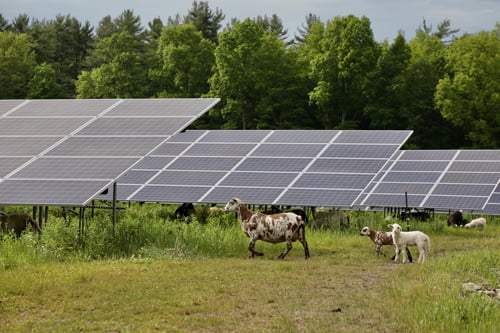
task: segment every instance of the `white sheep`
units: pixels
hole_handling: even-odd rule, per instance
[[[477,228],[481,230],[484,230],[482,229],[486,228],[486,222],[485,218],[481,217],[481,218],[474,219],[470,222],[464,225],[465,228]]]
[[[391,232],[378,231],[365,226],[360,230],[360,235],[364,236],[368,236],[373,242],[376,246],[376,252],[378,256],[380,254],[380,250],[383,245],[389,245],[394,246],[394,244]],[[412,262],[412,257],[409,249],[407,247],[406,251],[408,256],[409,261]],[[393,255],[392,260],[395,259]]]
[[[402,261],[403,265],[406,261],[406,250],[408,246],[412,246],[416,245],[419,251],[419,255],[417,263],[423,263],[426,257],[430,250],[430,238],[424,233],[420,231],[415,231],[403,232],[401,226],[396,223],[392,224],[388,224],[388,227],[391,228],[391,232],[393,240],[395,247],[395,253],[394,262],[398,262],[398,255],[401,249],[403,258]]]

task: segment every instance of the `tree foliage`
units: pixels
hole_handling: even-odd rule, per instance
[[[207,39],[211,41],[216,44],[218,41],[218,33],[221,27],[221,22],[226,18],[222,11],[217,7],[214,13],[210,8],[208,2],[204,1],[199,1],[201,2],[193,1],[192,7],[184,18],[184,23],[190,23],[194,25],[196,29],[202,33],[203,38]]]
[[[0,98],[82,98],[221,97],[221,102],[192,126],[200,128],[255,129],[259,128],[346,129],[409,129],[414,131],[406,147],[433,149],[467,147],[498,148],[499,144],[499,27],[492,31],[458,37],[449,20],[443,20],[434,28],[424,20],[413,39],[407,41],[401,32],[392,42],[375,42],[368,18],[351,15],[335,17],[323,23],[316,14],[309,14],[291,41],[278,15],[250,17],[242,21],[232,17],[221,32],[221,25],[226,16],[219,8],[211,9],[206,1],[194,1],[185,15],[176,14],[168,17],[166,24],[158,17],[142,27],[141,18],[128,9],[115,18],[104,16],[95,29],[88,22],[82,23],[69,15],[39,20],[22,13],[8,22],[0,12]]]
[[[214,51],[215,45],[209,40],[203,38],[202,33],[198,31],[194,25],[190,24],[182,24],[184,25],[169,26],[164,29],[157,50],[160,68],[154,74],[159,83],[163,87],[161,96],[182,97],[200,97],[209,91],[208,79],[210,78],[212,67],[214,63]]]
[[[25,98],[28,92],[27,85],[36,66],[36,55],[32,48],[33,43],[29,36],[25,34],[10,32],[0,32],[0,73],[2,73],[2,78],[0,81],[0,99],[7,99]]]
[[[498,79],[500,75],[500,28],[491,32],[483,32],[476,35],[468,35],[456,40],[446,51],[446,63],[447,73],[438,83],[435,96],[436,104],[444,117],[465,131],[473,146],[477,148],[500,148],[500,83]]]
[[[337,17],[327,23],[321,45],[321,51],[312,60],[312,74],[317,83],[310,95],[311,101],[319,107],[320,116],[325,128],[355,128],[360,125],[362,112],[365,102],[365,88],[371,72],[375,65],[379,48],[375,42],[368,18],[364,17],[360,18],[350,15],[345,17]]]

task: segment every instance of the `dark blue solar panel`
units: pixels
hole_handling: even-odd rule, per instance
[[[411,171],[415,172],[428,171],[444,171],[449,164],[449,162],[445,161],[397,161],[391,169],[391,171]]]
[[[214,185],[227,173],[223,172],[211,172],[189,171],[163,171],[152,180],[151,179],[151,184],[178,185],[208,186]]]
[[[293,185],[294,188],[326,188],[349,189],[364,189],[374,175],[358,174],[334,174],[312,173],[308,173],[300,176],[300,177]]]
[[[381,183],[373,189],[373,193],[387,193],[400,194],[405,192],[413,194],[420,194],[424,195],[428,194],[434,185],[435,184],[429,184],[411,183],[407,184],[397,183]]]
[[[135,192],[140,188],[140,185],[118,184],[117,183],[116,197],[117,201],[128,201],[129,196],[133,194]],[[113,200],[113,187],[111,186],[100,194],[95,197],[96,200],[100,200],[109,201]]]
[[[141,161],[135,165],[134,169],[140,169],[159,170],[163,169],[166,165],[172,161],[173,161],[174,157],[154,156],[148,156],[144,158]]]
[[[216,170],[221,171],[228,171],[232,169],[240,160],[240,158],[226,157],[180,157],[170,164],[167,169],[172,170],[203,170],[212,171]]]
[[[434,183],[438,180],[442,173],[434,172],[419,172],[421,173],[413,172],[392,172],[387,174],[383,179],[384,182],[389,182],[412,183]]]
[[[410,134],[408,131],[384,131],[375,130],[371,131],[342,131],[337,139],[336,137],[335,143],[354,143],[377,144],[400,144],[408,138]]]
[[[440,160],[449,162],[458,152],[455,150],[428,150],[430,151],[424,150],[407,150],[402,152],[399,160],[406,160],[427,161],[431,161],[435,160],[436,161]]]
[[[147,182],[152,177],[156,174],[157,174],[157,171],[132,170],[130,170],[120,178],[120,184],[134,184],[141,185]]]
[[[494,187],[493,185],[480,185],[458,184],[438,184],[433,191],[433,195],[446,195],[455,196],[460,195],[475,196],[482,196],[487,197],[491,194]]]
[[[398,148],[398,145],[355,145],[337,144],[333,144],[326,149],[321,155],[321,157],[328,157],[351,158],[378,158],[387,159],[391,157]]]
[[[179,155],[191,145],[188,143],[172,143],[168,142],[168,143],[163,144],[156,149],[150,154],[153,155],[166,155],[175,156]]]
[[[0,135],[11,135],[15,136],[24,135],[38,135],[61,136],[68,135],[86,123],[90,118],[35,118],[36,120],[27,121],[27,118],[0,118]]]
[[[320,143],[327,144],[340,132],[335,130],[327,131],[299,130],[278,130],[272,132],[271,136],[266,139],[265,143],[299,143],[303,144],[310,143]]]
[[[232,197],[236,197],[240,198],[243,202],[255,204],[268,204],[273,202],[276,198],[282,191],[282,189],[273,188],[251,187],[216,187],[211,191],[204,197],[203,202],[212,203],[225,203],[229,201]]]
[[[206,193],[209,188],[205,187],[183,186],[174,186],[152,185],[147,185],[135,194],[133,198],[134,201],[157,202],[179,203],[188,202],[197,202]]]
[[[293,172],[300,172],[310,163],[311,159],[295,158],[296,159],[284,158],[247,158],[237,167],[236,171],[270,171]]]
[[[342,173],[367,173],[376,174],[382,167],[387,160],[363,159],[317,159],[311,166],[308,170],[310,172],[319,172]]]
[[[223,131],[210,131],[205,135],[201,138],[200,142],[209,142],[232,143],[239,143],[250,142],[257,143],[262,141],[266,136],[270,134],[270,131],[254,130],[225,130]]]
[[[235,187],[244,186],[257,187],[255,186],[264,187],[286,187],[297,177],[298,173],[271,173],[259,172],[261,173],[253,172],[231,172],[220,184],[220,186],[228,186]]]
[[[161,143],[164,138],[148,137],[137,138],[131,137],[109,137],[105,138],[99,137],[72,137],[48,152],[47,156],[102,156],[106,157],[123,156],[143,156]]]
[[[500,150],[461,150],[456,159],[458,160],[479,161],[485,161],[489,160],[496,161],[500,161]]]
[[[447,171],[453,172],[451,171],[464,172],[492,172],[497,173],[500,177],[500,161],[493,161],[481,162],[477,161],[475,162],[471,162],[455,161],[450,167]]]
[[[0,137],[0,156],[29,156],[31,157],[40,154],[58,141],[62,139],[62,137]]]
[[[456,196],[443,196],[431,195],[424,203],[426,207],[440,208],[443,209],[453,209],[476,210],[481,210],[483,207],[486,201],[484,197]]]
[[[57,180],[4,180],[0,185],[0,203],[7,205],[16,205],[22,203],[28,203],[34,205],[41,205],[79,206],[86,202],[99,193],[101,188],[105,188],[109,183],[109,181],[97,181],[85,180],[79,181]]]
[[[150,135],[167,137],[173,134],[186,123],[186,118],[179,117],[157,118],[135,118],[137,117],[124,118],[102,117],[88,125],[78,132],[78,135],[102,135],[100,136],[113,135],[140,136],[146,136]]]
[[[360,193],[358,190],[346,190],[326,189],[322,190],[308,189],[288,189],[274,204],[293,205],[320,206],[325,206],[332,207],[330,206],[350,207]]]
[[[113,179],[128,168],[138,160],[134,158],[45,158],[39,158],[30,164],[14,174],[10,178],[53,179]]]
[[[3,157],[5,158],[0,158],[0,177],[5,177],[5,176],[21,166],[29,160],[29,158],[7,158]]]
[[[374,193],[369,196],[362,204],[373,206],[380,207],[406,207],[406,198],[404,193],[394,194],[380,194]],[[425,198],[425,195],[419,195],[407,194],[408,204],[409,207],[422,207],[422,203]]]
[[[215,143],[211,144],[203,143],[198,143],[193,145],[185,152],[184,151],[184,156],[238,156],[243,157],[247,155],[255,146],[254,144],[235,144]]]
[[[91,196],[80,202],[81,194],[94,196],[123,174],[122,180],[127,182],[142,183],[150,179],[157,172],[144,172],[139,169],[129,170],[132,166],[138,167],[162,168],[168,163],[167,159],[146,159],[135,165],[142,158],[174,134],[180,131],[218,102],[218,99],[144,99],[140,100],[126,99],[100,100],[28,100],[9,103],[0,102],[1,113],[0,118],[0,183],[17,193],[5,202],[9,204],[58,204],[84,205],[93,198]],[[42,192],[37,192],[37,187],[43,186],[47,188]],[[29,189],[26,184],[34,185],[34,189]],[[79,191],[76,194],[60,192]],[[102,181],[108,182],[103,187]]]
[[[299,157],[314,157],[318,155],[320,151],[324,148],[324,145],[312,144],[264,144],[259,146],[252,152],[251,156],[262,157],[292,157],[290,158]]]
[[[496,184],[499,178],[499,174],[489,173],[446,173],[440,181],[442,183],[456,183],[485,184]]]

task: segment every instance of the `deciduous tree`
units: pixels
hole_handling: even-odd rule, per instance
[[[490,32],[483,32],[473,35],[466,35],[456,40],[448,48],[446,54],[446,64],[447,72],[445,77],[439,81],[435,96],[436,104],[444,117],[465,131],[474,148],[482,148],[499,149],[500,143],[500,25],[497,25],[497,29]]]

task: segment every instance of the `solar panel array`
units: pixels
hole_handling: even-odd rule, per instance
[[[375,207],[404,207],[406,203],[405,192],[407,192],[408,207],[443,209],[459,209],[473,211],[483,210],[489,201],[488,210],[495,211],[500,205],[498,196],[500,175],[500,150],[417,150],[413,151],[401,151],[386,168],[382,170],[364,194],[357,204]]]
[[[40,205],[68,205],[83,206],[108,186],[122,174],[172,135],[182,130],[218,102],[218,99],[102,99],[98,100],[0,100],[0,204],[13,205],[21,204]]]
[[[341,131],[331,130],[317,131],[295,130],[254,130],[236,131],[224,130],[200,131],[194,130],[177,134],[161,145],[118,180],[118,200],[172,203],[188,202],[199,203],[225,203],[235,195],[250,204],[270,204],[350,207],[385,164],[409,137],[412,131]]]

